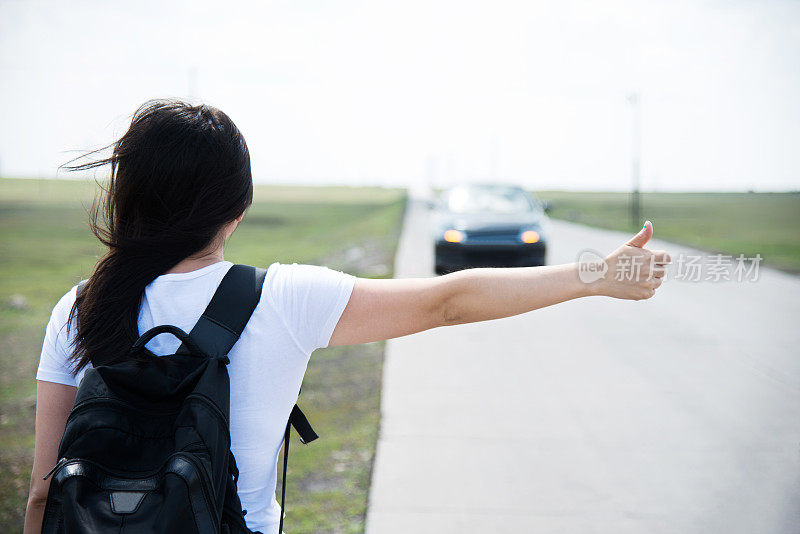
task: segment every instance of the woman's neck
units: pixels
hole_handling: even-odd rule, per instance
[[[223,248],[220,247],[212,251],[204,251],[186,258],[175,265],[163,274],[176,273],[184,273],[191,272],[221,261],[224,261],[223,252]]]

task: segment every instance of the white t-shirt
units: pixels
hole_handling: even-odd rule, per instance
[[[277,458],[290,410],[296,401],[310,355],[315,349],[327,346],[333,331],[350,297],[355,280],[354,276],[320,266],[272,263],[267,271],[260,301],[240,338],[229,354],[231,447],[239,468],[238,493],[243,506],[248,512],[245,518],[249,528],[269,534],[277,532],[281,510],[275,498]],[[139,334],[161,324],[174,324],[188,333],[199,318],[232,262],[222,261],[188,273],[172,273],[159,276],[146,287],[138,319]],[[83,370],[74,376],[68,359],[75,331],[74,324],[65,328],[76,293],[76,286],[61,298],[54,309],[47,327],[37,375],[38,380],[76,386],[84,375]],[[161,334],[146,345],[155,355],[173,354],[181,343],[171,334]]]

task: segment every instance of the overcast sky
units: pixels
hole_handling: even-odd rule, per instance
[[[513,181],[537,188],[627,189],[631,181],[632,110],[625,97],[632,92],[641,93],[643,189],[800,190],[800,1],[549,2],[383,1],[187,2],[26,1],[0,0],[0,176],[49,176],[76,151],[105,145],[123,132],[133,112],[147,98],[174,96],[199,100],[222,108],[239,125],[249,144],[257,182],[419,184],[431,177],[438,186],[469,179]]]

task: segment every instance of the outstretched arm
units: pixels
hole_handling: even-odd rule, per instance
[[[578,278],[578,264],[570,264],[541,267],[473,269],[433,278],[378,280],[357,278],[350,300],[332,335],[330,345],[347,345],[388,339],[443,326],[489,320],[512,316],[584,296],[600,295],[633,300],[650,299],[661,284],[669,258],[665,251],[649,251],[643,247],[652,235],[652,225],[648,222],[636,236],[606,257],[608,268],[606,277],[591,283],[584,283]],[[641,267],[620,280],[615,275],[617,266],[622,258]]]

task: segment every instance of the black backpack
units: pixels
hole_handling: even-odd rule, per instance
[[[45,478],[52,477],[41,531],[48,533],[249,533],[236,489],[238,471],[230,449],[228,352],[237,341],[259,301],[266,271],[249,266],[232,265],[200,318],[189,334],[174,326],[164,325],[147,330],[133,345],[128,355],[110,355],[88,368],[82,380],[59,447],[59,461]],[[318,438],[297,406],[293,407],[284,435],[283,479],[280,532],[282,528],[290,429],[294,426],[304,444]],[[161,333],[171,333],[183,342],[174,355],[157,357],[144,347],[148,341]]]

